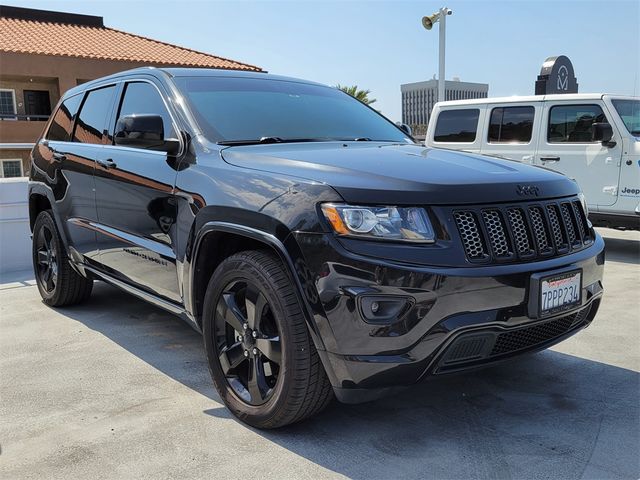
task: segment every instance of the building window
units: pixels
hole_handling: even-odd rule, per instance
[[[555,106],[550,109],[547,137],[549,143],[589,143],[593,141],[593,123],[608,122],[601,108],[597,105],[564,105],[562,106]]]
[[[434,137],[434,141],[439,142],[451,142],[472,143],[475,141],[479,115],[479,109],[458,109],[454,110],[449,110],[441,111],[438,117]]]
[[[22,167],[22,161],[19,159],[0,159],[1,166],[0,173],[0,177],[4,178],[21,177],[23,176]]]
[[[494,108],[491,113],[490,122],[488,133],[488,141],[491,143],[529,143],[531,139],[535,110],[533,106],[519,106],[515,107],[502,107]]]
[[[23,90],[25,114],[27,115],[27,119],[33,121],[45,121],[49,118],[51,111],[50,93],[46,90]]]
[[[16,108],[15,91],[11,89],[0,89],[0,116],[4,119],[10,119],[15,120],[17,111]]]

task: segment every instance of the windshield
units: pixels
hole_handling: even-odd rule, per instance
[[[640,136],[640,100],[631,100],[613,99],[612,103],[625,125],[625,126],[630,133],[635,136]]]
[[[206,136],[215,142],[259,142],[261,138],[264,143],[283,141],[364,140],[402,142],[413,142],[400,129],[379,114],[348,95],[334,88],[291,81],[232,77],[177,77],[175,82],[189,102]]]

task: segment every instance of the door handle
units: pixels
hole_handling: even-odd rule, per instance
[[[100,159],[96,161],[99,165],[107,169],[109,169],[117,167],[117,165],[114,161],[113,159],[108,159],[102,160],[104,159]]]
[[[554,157],[540,157],[540,159],[541,161],[556,162],[560,161],[560,157],[556,156],[552,156]]]
[[[62,162],[66,160],[66,155],[62,153],[54,151],[52,155],[54,161],[61,163]]]

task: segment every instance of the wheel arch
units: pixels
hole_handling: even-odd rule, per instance
[[[52,209],[52,205],[49,199],[46,194],[39,192],[31,192],[29,196],[28,202],[29,214],[29,220],[30,230],[33,231],[33,230],[37,216],[43,211],[47,210]]]
[[[210,221],[203,225],[194,241],[192,261],[189,283],[190,309],[199,327],[202,327],[202,308],[209,279],[219,264],[226,258],[235,253],[245,250],[268,250],[275,254],[282,262],[294,286],[303,310],[307,326],[312,339],[318,350],[325,350],[324,343],[320,335],[314,319],[314,309],[310,304],[304,293],[306,290],[296,268],[296,262],[285,244],[290,245],[289,237],[283,241],[271,234],[252,227],[221,221]]]

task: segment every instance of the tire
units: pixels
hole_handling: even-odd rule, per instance
[[[38,215],[35,222],[33,231],[32,252],[33,265],[37,286],[44,303],[53,307],[59,307],[77,304],[85,300],[90,296],[94,280],[85,278],[73,269],[55,223],[51,210],[45,210]]]
[[[333,398],[333,391],[309,333],[296,291],[280,260],[271,253],[264,251],[244,251],[225,259],[212,275],[207,288],[203,312],[203,326],[204,342],[210,371],[215,387],[226,406],[240,420],[252,426],[263,429],[278,428],[315,415],[327,406]]]

